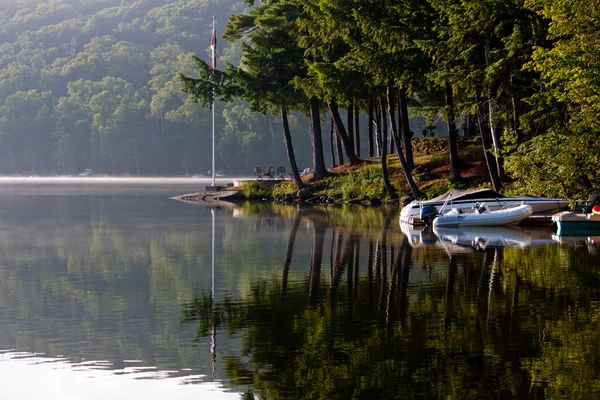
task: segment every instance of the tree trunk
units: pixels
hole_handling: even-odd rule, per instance
[[[493,147],[493,153],[495,160],[499,178],[502,179],[503,175],[502,166],[500,159],[501,144],[500,143],[500,131],[496,128],[494,120],[495,105],[497,90],[497,84],[492,81],[488,87],[488,98],[487,105],[489,130],[491,135]],[[483,45],[485,64],[486,68],[489,68],[491,64],[490,57],[491,38],[489,32],[485,31],[483,38],[484,42]]]
[[[390,129],[392,125],[395,126],[395,111],[394,113],[395,105],[395,101],[389,96],[387,97],[388,105],[388,113],[390,113],[390,118],[394,118],[393,125],[391,119],[390,122]],[[390,147],[389,154],[395,154],[395,150],[396,144],[395,135],[390,132]]]
[[[464,115],[464,124],[465,126],[464,131],[464,135],[468,137],[472,137],[476,135],[477,133],[476,121],[476,117],[470,112],[466,112]]]
[[[352,166],[359,164],[361,161],[356,155],[352,144],[348,136],[339,113],[335,100],[332,100],[329,104],[329,109],[335,124],[337,134],[341,141],[347,156],[349,164]]]
[[[361,156],[360,146],[361,148],[360,133],[360,129],[359,125],[360,121],[360,117],[359,108],[357,103],[355,103],[354,108],[354,126],[355,152],[358,158]]]
[[[496,155],[496,159],[499,177],[501,181],[505,181],[504,166],[504,160],[501,154],[502,150],[501,141],[500,139],[502,135],[504,128],[502,123],[498,123],[494,128],[494,134],[495,140],[498,144],[496,152],[495,150]]]
[[[511,99],[512,105],[512,113],[511,118],[512,128],[517,136],[517,141],[520,143],[523,138],[522,137],[522,132],[520,131],[519,118],[519,111],[517,105],[517,101],[513,95]]]
[[[449,152],[451,168],[452,177],[455,182],[459,182],[461,178],[459,171],[459,167],[460,163],[458,153],[458,132],[456,128],[452,88],[449,82],[447,80],[445,83],[446,105],[447,109],[448,131]]]
[[[405,90],[401,89],[398,96],[399,102],[400,117],[402,122],[401,126],[402,138],[407,163],[410,170],[414,169],[414,164],[412,144],[412,135],[410,130],[408,114],[408,110],[406,94]]]
[[[327,170],[325,165],[323,147],[321,125],[318,100],[315,96],[310,99],[310,110],[311,130],[313,165],[314,171],[310,181],[316,181],[324,179],[327,174]]]
[[[337,166],[336,162],[335,151],[335,146],[337,142],[334,133],[334,126],[333,121],[332,119],[330,126],[330,145],[331,159],[332,167],[333,167]]]
[[[375,136],[376,142],[377,156],[381,156],[381,150],[382,146],[381,141],[382,141],[381,128],[382,115],[381,114],[381,109],[382,108],[377,105],[375,107],[376,131]]]
[[[381,161],[383,180],[386,190],[392,199],[399,198],[396,189],[390,184],[387,168],[387,134],[385,133],[387,130],[387,126],[385,118],[382,118],[382,129],[377,129],[384,131],[381,134]],[[385,111],[385,100],[382,95],[380,98],[380,107],[382,111],[382,115]]]
[[[497,168],[496,160],[491,153],[491,145],[489,136],[485,128],[485,124],[483,120],[483,116],[486,110],[482,110],[482,107],[480,95],[480,89],[478,86],[475,90],[475,99],[477,106],[477,112],[476,110],[478,124],[484,152],[484,155],[488,169],[491,183],[492,183],[494,190],[499,191],[502,187]]]
[[[350,144],[355,154],[357,154],[356,150],[354,146],[354,127],[353,106],[353,102],[351,101],[348,106],[347,111],[347,131],[348,137],[350,141]]]
[[[374,146],[373,134],[374,130],[373,129],[373,125],[374,121],[373,117],[373,100],[371,96],[369,97],[368,110],[368,136],[367,140],[368,152],[368,157],[373,159],[374,155],[374,149],[373,144]]]
[[[502,128],[500,124],[497,127],[494,121],[495,105],[496,100],[497,88],[495,84],[490,84],[488,92],[488,102],[489,128],[491,133],[494,155],[496,162],[497,166],[498,174],[502,181],[504,176],[503,171],[503,162],[500,154],[501,152],[501,144],[500,139]]]
[[[268,120],[271,136],[272,142],[271,140],[271,145],[274,146],[275,146],[275,138],[274,140],[275,135],[274,132],[270,115],[271,114],[269,110],[267,110],[266,115]]]
[[[298,189],[304,188],[305,186],[300,177],[297,166],[294,153],[287,115],[286,109],[282,105],[281,110],[284,137],[287,153],[293,178],[296,185]]]
[[[336,147],[339,163],[339,165],[343,165],[344,163],[344,159],[343,152],[342,143],[339,137],[336,133],[336,137],[335,139],[336,143]]]
[[[420,191],[413,178],[407,161],[404,156],[400,147],[400,144],[398,132],[396,126],[393,109],[390,101],[388,101],[388,111],[391,128],[392,135],[397,140],[395,141],[397,149],[399,159],[406,179],[409,186],[414,197],[418,199],[422,197],[422,193]],[[388,95],[388,99],[392,99],[392,93],[389,86],[387,90]]]

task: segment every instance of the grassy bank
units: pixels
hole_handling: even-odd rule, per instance
[[[462,139],[459,146],[460,170],[463,179],[459,182],[454,182],[451,177],[447,138],[423,138],[413,140],[414,152],[414,160],[417,167],[413,173],[416,183],[427,198],[435,197],[453,188],[473,189],[490,186],[487,171],[481,146],[476,139]],[[380,158],[363,159],[362,164],[352,167],[345,165],[329,168],[329,175],[323,180],[312,183],[310,174],[302,178],[310,193],[309,197],[318,198],[326,198],[331,201],[361,201],[374,199],[385,202],[391,201],[383,185]],[[243,184],[239,190],[249,199],[276,199],[294,195],[297,190],[293,181],[271,182],[252,181]],[[397,155],[393,154],[388,156],[387,162],[390,179],[400,197],[411,195]]]

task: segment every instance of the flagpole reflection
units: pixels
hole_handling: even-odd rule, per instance
[[[211,335],[210,354],[212,370],[212,377],[215,381],[216,348],[215,316],[214,314],[215,310],[215,241],[215,216],[214,209],[211,209],[212,240],[211,275]]]

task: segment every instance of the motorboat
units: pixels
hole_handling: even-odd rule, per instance
[[[551,229],[556,236],[581,236],[600,235],[600,206],[595,206],[590,213],[579,213],[567,211],[561,212],[553,215]]]
[[[439,211],[453,208],[458,210],[462,213],[473,213],[473,208],[476,203],[486,203],[488,207],[491,211],[499,210],[510,206],[523,204],[531,206],[534,214],[543,213],[555,213],[568,206],[568,201],[564,199],[539,197],[525,195],[515,196],[506,196],[491,189],[484,189],[469,191],[454,189],[446,193],[433,199],[426,201],[414,201],[405,206],[401,211],[400,216],[400,222],[415,225],[423,225],[424,222],[421,217],[421,209],[425,206],[433,206]]]
[[[505,226],[516,225],[525,219],[530,217],[533,212],[532,206],[525,204],[515,205],[493,211],[488,206],[486,203],[476,203],[473,208],[475,212],[467,213],[463,213],[459,208],[452,208],[447,213],[439,214],[433,219],[433,225],[434,229],[437,227],[478,227]]]

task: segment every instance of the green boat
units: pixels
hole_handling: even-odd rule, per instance
[[[595,212],[589,213],[577,213],[565,211],[553,215],[551,228],[554,235],[561,236],[581,236],[600,235],[600,213]]]

